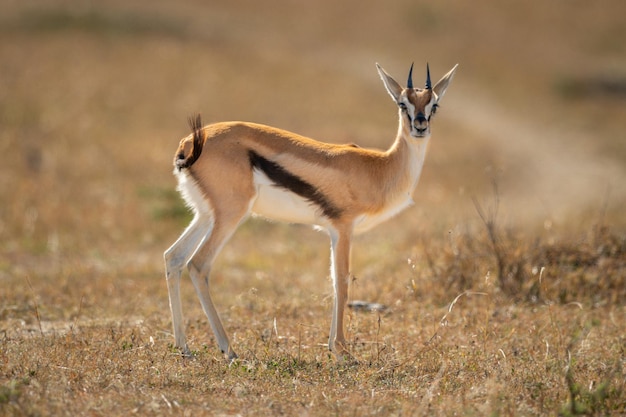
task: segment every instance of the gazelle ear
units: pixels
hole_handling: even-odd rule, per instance
[[[449,84],[453,77],[458,66],[457,63],[453,68],[438,81],[434,87],[433,90],[437,97],[437,101],[441,99],[445,93],[449,85]]]
[[[390,75],[386,73],[384,69],[377,63],[376,65],[379,75],[383,82],[387,91],[392,97],[396,103],[398,103],[401,93],[403,89]]]

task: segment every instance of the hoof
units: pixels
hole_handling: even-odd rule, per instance
[[[184,358],[192,358],[193,356],[193,355],[190,349],[186,346],[182,347],[184,348],[179,348],[181,355]]]
[[[330,349],[335,357],[338,364],[345,365],[353,365],[358,364],[358,361],[350,352],[345,346],[345,344],[341,342],[336,342],[332,348]]]
[[[231,363],[238,358],[238,355],[231,349],[229,349],[227,354],[224,352],[222,352],[229,363]]]

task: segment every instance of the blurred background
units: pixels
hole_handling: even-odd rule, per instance
[[[129,259],[151,265],[150,272],[161,267],[161,253],[178,235],[190,218],[175,191],[171,160],[179,140],[188,134],[187,117],[199,111],[204,121],[243,120],[273,125],[328,142],[354,142],[366,147],[387,148],[393,140],[397,126],[397,111],[374,70],[377,61],[402,84],[413,61],[415,84],[423,83],[427,61],[435,82],[455,64],[460,66],[434,122],[429,156],[415,195],[416,206],[374,233],[393,241],[392,231],[409,240],[436,235],[478,218],[473,200],[492,208],[497,200],[503,225],[542,232],[555,229],[573,231],[600,222],[624,229],[626,193],[626,4],[623,0],[475,1],[279,1],[55,1],[2,0],[0,7],[0,221],[0,269],[10,274],[35,257],[37,268],[50,268],[52,263],[89,258],[94,265],[111,265]],[[276,226],[254,226],[276,232]]]

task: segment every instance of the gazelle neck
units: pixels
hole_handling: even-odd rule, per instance
[[[402,193],[407,193],[412,194],[418,182],[424,163],[430,137],[430,134],[423,137],[417,138],[410,136],[410,129],[407,125],[401,113],[399,123],[398,130],[395,141],[386,153],[391,162],[390,166],[396,171],[398,191]]]
[[[424,162],[429,137],[419,138],[412,138],[401,125],[396,139],[390,148],[383,154],[381,171],[378,172],[376,180],[377,186],[377,195],[375,199],[378,203],[376,212],[360,216],[356,219],[354,232],[359,233],[368,230],[395,215],[413,203],[412,195],[419,179]]]

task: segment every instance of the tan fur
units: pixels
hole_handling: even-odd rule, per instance
[[[400,139],[389,151],[370,150],[346,145],[338,145],[323,143],[282,130],[257,124],[238,122],[212,124],[203,129],[208,139],[199,158],[189,170],[191,175],[213,202],[211,195],[220,196],[232,192],[233,186],[237,187],[237,198],[247,203],[255,194],[247,151],[252,150],[268,159],[276,162],[298,177],[306,179],[345,212],[341,220],[349,222],[361,214],[377,214],[399,194],[407,194],[413,184],[411,177],[415,174],[407,170],[413,156],[406,148],[411,147],[421,148],[426,144],[409,144]],[[191,147],[187,145],[192,139],[187,137],[181,145],[187,155]],[[272,213],[258,213],[270,219]]]

